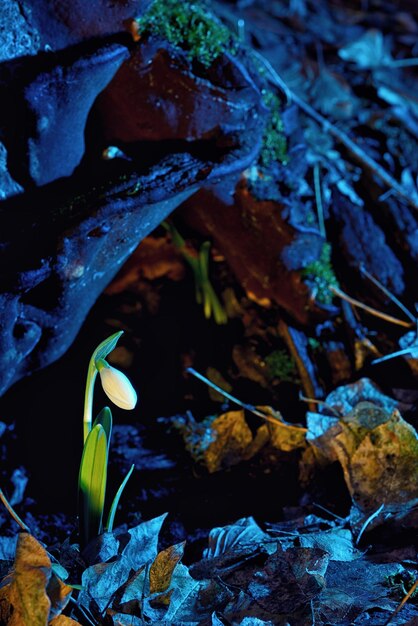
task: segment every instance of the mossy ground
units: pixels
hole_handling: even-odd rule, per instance
[[[268,374],[270,379],[278,379],[282,382],[294,382],[298,377],[296,365],[293,359],[286,350],[280,349],[272,352],[266,356],[265,360],[267,367]]]
[[[192,60],[196,60],[206,67],[210,66],[215,59],[228,47],[234,46],[231,32],[217,20],[203,3],[197,2],[170,0],[156,0],[144,16],[138,20],[140,34],[146,35],[151,34],[165,38],[172,44],[184,50]]]
[[[331,261],[331,256],[332,250],[330,244],[326,242],[323,247],[319,259],[308,265],[300,273],[314,293],[316,299],[319,303],[326,304],[331,304],[333,299],[333,294],[329,287],[339,287],[338,281],[335,275]]]
[[[284,164],[287,164],[287,144],[280,113],[280,100],[272,91],[264,90],[263,95],[263,101],[270,111],[270,118],[265,131],[263,139],[263,145],[261,150],[259,159],[260,163],[263,167],[267,167],[277,161]]]

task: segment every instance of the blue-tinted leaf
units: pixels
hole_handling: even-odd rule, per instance
[[[108,519],[106,525],[106,530],[110,532],[114,529],[113,528],[114,520],[119,502],[124,489],[135,467],[136,466],[132,465],[120,486],[115,496],[110,509]]]
[[[129,531],[123,539],[129,538],[128,543],[120,541],[125,546],[118,558],[110,563],[101,563],[87,568],[82,575],[82,581],[83,589],[79,597],[80,605],[89,606],[92,599],[96,602],[100,611],[104,610],[118,590],[132,578],[132,572],[138,572],[147,564],[156,559],[159,533],[166,514],[138,525]]]

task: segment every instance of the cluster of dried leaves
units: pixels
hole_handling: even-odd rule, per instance
[[[276,412],[269,410],[272,420],[262,424],[254,435],[247,426],[244,411],[233,411],[214,418],[211,423],[183,425],[190,451],[212,473],[258,453],[267,444],[283,453],[299,450],[301,466],[340,462],[353,502],[350,518],[329,521],[310,515],[270,525],[263,531],[252,518],[244,518],[229,526],[212,530],[201,560],[189,566],[182,563],[184,542],[159,550],[159,534],[166,515],[144,522],[131,529],[105,533],[89,544],[82,555],[67,541],[52,555],[29,533],[19,533],[13,567],[0,588],[0,620],[9,626],[64,626],[74,624],[99,624],[117,626],[138,626],[146,624],[250,626],[255,625],[319,625],[384,624],[393,613],[415,577],[417,566],[413,547],[382,555],[359,551],[357,544],[364,532],[377,524],[405,522],[418,503],[418,436],[413,427],[403,420],[393,400],[384,395],[367,379],[356,384],[338,388],[329,396],[323,413],[308,413],[308,429],[288,424]],[[417,624],[418,608],[408,604],[391,620],[392,624]],[[1,566],[10,565],[16,542],[9,538],[0,540]]]
[[[255,432],[248,425],[244,410],[232,411],[196,423],[190,415],[186,418],[174,417],[174,422],[181,432],[187,448],[195,460],[205,466],[209,472],[214,472],[251,458],[267,449],[285,453],[300,451],[300,477],[306,482],[319,467],[336,462],[341,465],[347,487],[353,502],[351,523],[361,524],[383,505],[380,521],[395,516],[404,517],[418,505],[418,437],[414,427],[404,420],[399,412],[396,401],[382,394],[373,382],[368,379],[362,379],[356,383],[337,388],[324,400],[322,412],[307,412],[307,428],[285,422],[279,413],[268,407],[256,407],[264,412],[268,420],[257,428]]]
[[[229,526],[212,530],[202,560],[189,567],[181,563],[185,544],[178,544],[157,552],[158,537],[165,515],[141,524],[125,533],[117,531],[103,535],[88,551],[89,566],[83,571],[81,591],[76,591],[59,577],[45,548],[30,534],[19,534],[13,571],[0,591],[0,616],[3,623],[12,626],[68,626],[79,624],[98,624],[120,626],[141,626],[151,624],[218,626],[228,624],[239,626],[329,624],[383,624],[398,605],[403,583],[407,585],[415,565],[407,558],[397,562],[380,562],[375,558],[369,558],[355,547],[352,532],[342,526],[313,516],[273,526],[265,533],[252,518],[244,518]],[[408,620],[418,619],[418,609],[407,605],[391,624],[406,624]],[[60,577],[66,571],[60,566]]]

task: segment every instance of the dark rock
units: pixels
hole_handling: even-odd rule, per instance
[[[0,126],[0,139],[5,146],[0,155],[0,178],[6,182],[0,207],[1,254],[0,297],[2,312],[0,323],[0,393],[23,376],[54,361],[64,353],[74,339],[91,306],[141,240],[175,208],[203,184],[244,170],[257,158],[267,116],[260,89],[254,81],[243,53],[220,55],[203,79],[184,51],[160,40],[158,44],[150,38],[136,44],[122,32],[126,19],[138,15],[149,3],[93,1],[88,6],[83,2],[20,2],[22,16],[35,31],[30,54],[47,44],[58,52],[42,52],[3,63],[0,67],[0,94],[4,104]],[[122,150],[116,158],[106,161],[101,156],[111,138]],[[115,80],[107,85],[128,55],[128,48],[133,57],[122,66]],[[98,103],[95,98],[105,87],[105,92]]]
[[[36,54],[41,46],[40,38],[36,28],[31,25],[29,17],[22,10],[22,3],[17,0],[4,0],[0,5],[0,62],[6,61],[14,58],[29,55]]]
[[[3,143],[0,143],[0,201],[20,193],[23,191],[23,188],[13,179],[8,170],[7,163],[7,152],[6,148]]]
[[[216,60],[213,67],[205,71],[204,78],[193,73],[192,64],[184,52],[175,49],[168,43],[160,39],[149,38],[135,49],[129,61],[122,66],[109,86],[99,99],[98,108],[103,120],[106,138],[109,143],[132,143],[138,141],[184,140],[209,139],[233,132],[244,131],[248,120],[266,111],[260,100],[259,89],[238,59],[225,54]]]
[[[1,391],[26,374],[53,361],[64,353],[73,340],[93,303],[140,241],[172,211],[204,182],[247,167],[255,157],[260,134],[260,120],[248,129],[244,142],[226,153],[215,152],[214,160],[199,158],[186,152],[166,156],[140,174],[131,166],[122,170],[120,162],[99,163],[97,175],[88,179],[85,172],[80,175],[86,191],[77,177],[4,202],[0,214],[2,237],[1,249],[3,270],[0,279],[0,293],[3,314],[0,323]]]
[[[357,271],[359,267],[363,265],[365,269],[377,279],[394,294],[399,295],[403,293],[405,288],[403,267],[392,249],[388,244],[383,230],[376,223],[370,213],[363,208],[351,203],[346,197],[334,192],[331,206],[332,216],[340,246],[340,250],[347,264],[347,268]]]
[[[32,182],[42,185],[61,177],[71,175],[83,157],[85,145],[84,136],[86,122],[92,106],[99,93],[104,89],[128,54],[127,49],[122,45],[100,42],[92,46],[74,49],[53,55],[43,53],[35,57],[4,65],[0,71],[1,95],[3,103],[3,140],[9,152],[9,168],[14,179],[26,187]]]
[[[2,248],[2,273],[0,283],[2,314],[0,325],[0,346],[1,362],[0,388],[3,392],[13,382],[34,369],[45,366],[63,354],[74,339],[89,309],[129,255],[143,238],[154,228],[180,203],[196,190],[201,180],[216,175],[220,168],[185,155],[174,155],[141,176],[133,175],[118,185],[69,200],[54,207],[46,192],[39,192],[4,206],[0,218],[3,241]],[[230,169],[235,168],[235,161],[231,160]]]
[[[57,2],[53,0],[2,0],[0,7],[0,61],[37,53],[45,50],[56,51],[92,38],[105,36],[126,31],[129,20],[142,15],[151,3],[151,0],[88,0],[61,0]]]
[[[395,235],[395,238],[399,246],[409,257],[409,261],[415,264],[418,260],[418,221],[415,212],[407,205],[400,201],[395,197],[388,197],[381,208],[388,220],[388,222],[391,226]]]

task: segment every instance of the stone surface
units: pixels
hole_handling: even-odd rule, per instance
[[[208,140],[219,137],[221,129],[227,129],[228,133],[244,131],[250,117],[256,116],[260,107],[259,90],[237,59],[225,54],[215,61],[213,68],[205,71],[204,77],[193,73],[192,64],[185,54],[176,53],[171,45],[163,40],[150,37],[135,49],[128,62],[124,63],[109,86],[99,99],[98,109],[102,117],[108,143],[131,143],[137,141],[184,140],[188,141],[197,139]],[[121,113],[115,116],[115,109]]]
[[[42,51],[57,51],[84,41],[126,31],[128,20],[143,14],[151,3],[151,0],[81,0],[12,0],[3,0],[0,4],[0,62],[23,56],[36,54]]]
[[[404,271],[401,263],[386,240],[385,234],[379,225],[374,220],[371,214],[366,211],[361,207],[349,202],[346,197],[335,192],[332,207],[333,222],[340,248],[347,264],[347,268],[356,271],[361,265],[395,295],[401,295],[405,290],[404,277]]]
[[[24,186],[31,184],[44,185],[61,177],[71,175],[82,159],[85,149],[84,135],[87,119],[93,104],[99,94],[107,85],[121,64],[130,55],[124,45],[99,43],[90,48],[77,48],[69,53],[43,54],[5,68],[0,69],[1,94],[4,105],[3,120],[8,124],[3,134],[10,156],[9,165],[15,179]],[[18,143],[20,151],[16,149]]]
[[[254,161],[260,149],[266,114],[260,91],[240,59],[225,56],[220,60],[211,80],[195,76],[185,54],[167,45],[161,58],[157,51],[159,77],[172,74],[173,92],[166,96],[162,108],[148,106],[155,92],[143,77],[153,70],[153,63],[141,69],[139,63],[148,63],[150,48],[144,47],[144,57],[138,51],[142,44],[131,45],[138,73],[129,77],[129,85],[145,107],[152,136],[141,133],[122,137],[113,130],[138,123],[135,101],[116,97],[112,102],[113,127],[103,112],[104,95],[99,109],[95,97],[109,82],[127,54],[127,46],[105,38],[86,41],[51,55],[44,52],[0,65],[0,88],[6,100],[0,125],[0,137],[5,145],[0,157],[1,179],[5,183],[0,210],[0,300],[3,313],[0,320],[0,394],[20,378],[60,357],[69,347],[94,302],[141,240],[175,208],[203,184],[242,171]],[[111,136],[122,151],[113,160],[104,160],[101,153]],[[191,90],[188,96],[179,86],[180,100],[174,91],[176,77],[186,76]],[[175,134],[167,132],[164,119],[178,119]]]

